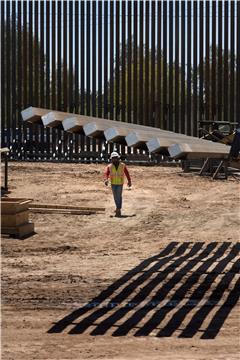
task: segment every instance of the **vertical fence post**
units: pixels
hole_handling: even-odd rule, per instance
[[[11,124],[11,105],[10,96],[7,94],[10,94],[11,90],[11,70],[10,66],[11,48],[11,40],[10,19],[10,7],[11,3],[7,1],[6,6],[6,57],[6,107],[6,115],[7,135],[7,147],[9,147],[12,141]],[[24,94],[25,96],[25,91]]]
[[[231,3],[231,31],[230,58],[230,121],[233,122],[235,121],[234,117],[235,111],[235,84],[235,78],[234,74],[235,68],[234,70],[235,64],[235,3],[233,0]]]
[[[145,109],[144,116],[144,125],[149,125],[149,16],[149,1],[146,1],[145,4],[145,57],[144,61],[145,71],[145,77],[144,106],[144,111]]]
[[[181,4],[181,133],[185,133],[185,128],[186,130],[185,123],[185,1],[182,1]]]
[[[217,120],[220,121],[222,120],[222,3],[220,0],[218,3],[218,113]]]
[[[168,129],[172,131],[173,129],[173,1],[169,1],[169,90],[168,105],[169,103]]]
[[[104,1],[104,118],[107,118],[108,116],[108,1]]]
[[[62,103],[62,90],[61,71],[62,73],[61,65],[62,61],[61,60],[61,53],[62,45],[61,47],[62,41],[61,42],[62,33],[61,20],[62,16],[61,11],[61,1],[58,0],[57,5],[58,6],[57,11],[57,102],[57,109],[61,111]]]
[[[161,70],[162,66],[162,52],[161,48],[162,44],[161,40],[162,32],[161,26],[162,28],[162,2],[158,0],[157,5],[158,6],[157,13],[157,104],[156,102],[157,107],[156,111],[157,117],[156,127],[161,127],[163,126],[162,121],[162,104],[161,100],[162,96],[161,85],[162,81],[161,80],[162,74]]]
[[[164,129],[168,129],[168,106],[167,102],[168,96],[167,98],[168,93],[167,78],[167,71],[168,73],[167,64],[167,1],[164,1],[163,4],[163,108],[162,106],[163,114],[162,113],[163,121],[163,127]]]
[[[18,14],[18,20],[17,27],[18,35],[17,42],[18,40],[17,51],[17,59],[18,57],[17,64],[18,67],[17,72],[17,79],[18,83],[17,92],[17,97],[18,119],[17,125],[18,131],[17,137],[18,147],[18,158],[20,158],[21,152],[23,127],[21,119],[22,101],[22,6],[21,1],[18,1],[18,6],[17,10]]]
[[[140,21],[139,28],[139,110],[138,114],[139,120],[139,124],[143,125],[142,124],[144,123],[143,116],[143,53],[144,49],[143,40],[143,30],[144,32],[143,26],[144,28],[143,16],[144,12],[143,3],[141,0],[140,5],[140,16],[139,23]]]
[[[81,24],[80,22],[81,30],[81,43],[80,47],[81,65],[81,86],[80,90],[81,94],[81,103],[80,112],[81,114],[85,114],[85,6],[84,8],[85,2],[83,1],[81,1],[81,20],[80,18]]]
[[[45,37],[45,33],[44,14],[44,1],[40,1],[40,107],[45,107],[45,80],[45,66],[44,51]]]
[[[80,2],[81,6],[80,27],[81,34],[80,49],[81,74],[80,83],[81,83],[80,88],[80,98],[81,96],[80,105],[80,114],[84,115],[85,113],[85,1]],[[85,151],[85,139],[83,135],[81,133],[80,138],[80,145],[81,151]]]
[[[29,44],[28,55],[29,69],[28,86],[29,92],[28,101],[28,105],[31,106],[33,105],[33,2],[29,0],[29,9],[28,7],[29,15],[29,25],[28,29],[29,33]],[[29,156],[32,161],[34,158],[33,151],[35,142],[33,140],[33,126],[30,126],[29,129]]]
[[[92,100],[91,102],[92,106],[91,113],[92,111],[92,116],[96,116],[96,3],[97,2],[93,1],[92,6]]]
[[[156,117],[155,104],[155,75],[156,77],[155,70],[155,5],[156,5],[155,1],[152,1],[151,6],[152,4],[151,11],[151,60],[151,90],[150,95],[151,93],[150,104],[150,120],[149,125],[152,126],[156,126],[155,121]]]
[[[174,131],[178,133],[179,131],[179,40],[180,42],[179,33],[179,1],[175,1],[175,36],[174,40],[175,44],[175,91],[174,98],[175,118]]]
[[[22,52],[23,58],[23,108],[25,108],[28,104],[28,88],[27,84],[28,84],[27,78],[28,76],[27,72],[29,63],[28,62],[29,58],[28,60],[27,54],[28,52],[27,33],[27,23],[28,25],[27,16],[27,3],[25,0],[23,3],[23,54]]]
[[[211,85],[212,92],[212,96],[211,113],[211,117],[214,121],[215,120],[216,112],[216,2],[212,2],[212,52],[211,56],[212,68],[212,74],[211,81],[212,87]]]
[[[34,93],[33,100],[33,106],[38,107],[39,105],[39,18],[38,14],[39,10],[39,6],[38,1],[36,1],[32,4],[34,4],[34,28],[33,49],[34,60],[33,69],[33,84],[34,90],[33,88]],[[34,125],[32,126],[33,132],[33,140],[35,145],[34,154],[34,159],[37,160],[37,153],[39,149],[39,145],[41,140],[40,138],[41,134],[40,127],[39,125]]]
[[[98,117],[102,118],[102,3],[100,0],[98,3]]]
[[[205,42],[206,62],[205,82],[205,91],[206,95],[205,106],[205,112],[206,120],[210,120],[210,82],[209,84],[210,76],[210,51],[209,36],[209,32],[210,12],[210,4],[207,0],[206,4],[206,8],[205,12],[206,22]]]
[[[56,1],[54,0],[51,3],[51,109],[54,110],[57,108],[56,93]],[[53,160],[55,155],[56,157],[56,149],[57,131],[54,127],[51,132],[52,134],[51,145],[52,157],[51,157]]]
[[[228,56],[229,52],[228,43],[228,9],[229,1],[225,1],[224,4],[224,121],[229,121],[228,115],[229,101],[229,94],[228,87],[229,85],[228,80],[229,76],[228,69]]]
[[[116,2],[116,23],[115,27],[116,31],[116,41],[115,45],[116,55],[115,54],[116,60],[116,71],[115,92],[115,120],[118,121],[119,119],[120,111],[119,107],[120,95],[120,3],[118,2]]]
[[[199,114],[199,124],[200,128],[202,126],[201,122],[203,119],[203,1],[200,1],[199,6],[199,106],[198,110]]]
[[[63,34],[63,85],[62,83],[63,91],[63,111],[68,111],[68,90],[67,92],[68,86],[68,76],[67,72],[68,72],[67,66],[68,50],[68,45],[67,28],[69,28],[69,24],[67,24],[68,20],[68,2],[64,0],[63,5],[63,30],[62,28]]]
[[[56,4],[55,0],[51,2],[52,9],[51,10],[51,56],[52,60],[51,65],[51,105],[53,110],[57,109],[56,108]]]
[[[16,138],[17,116],[17,91],[16,86],[17,88],[16,67],[17,56],[16,49],[16,10],[16,2],[12,2],[12,46],[11,50],[12,58],[12,70],[11,68],[12,74],[12,114],[12,152],[11,157],[16,158],[17,146]],[[29,89],[30,103],[32,103],[32,93],[33,89],[32,82],[30,86],[30,81],[32,74],[32,46],[31,42],[32,36],[32,3],[30,0],[29,5]],[[2,77],[4,76],[2,71],[1,76]],[[3,56],[2,61],[4,61],[3,58]],[[2,121],[4,120],[2,117]],[[32,129],[31,132],[32,135]],[[31,55],[31,60],[30,58]]]
[[[121,121],[125,122],[126,120],[126,71],[126,60],[125,62],[126,56],[126,2],[122,0],[122,14],[121,12],[122,20],[122,37],[121,42],[122,40],[121,63],[121,97],[122,102],[121,100],[122,107],[121,105],[122,110],[121,115]]]
[[[91,2],[87,0],[86,5],[86,54],[86,115],[90,116],[91,108],[91,96],[90,92],[91,92],[90,86],[91,86],[90,82],[91,68],[91,62],[90,58],[91,54],[91,29],[90,25],[91,17],[91,6],[90,8]]]
[[[6,146],[5,141],[5,119],[6,115],[5,98],[6,100],[5,91],[5,77],[6,73],[5,68],[5,31],[6,26],[5,19],[5,2],[2,1],[1,4],[1,54],[4,54],[1,58],[1,143],[3,147]]]
[[[236,17],[237,25],[237,67],[236,82],[237,86],[236,103],[236,121],[238,122],[238,126],[240,126],[240,116],[239,118],[240,110],[240,2],[237,2],[237,19]]]
[[[86,5],[86,115],[90,117],[91,107],[91,91],[90,86],[91,86],[90,82],[91,62],[90,58],[91,54],[91,28],[90,24],[91,16],[91,2],[87,0]],[[91,151],[91,140],[89,137],[85,137],[86,147],[86,151]]]
[[[138,43],[138,2],[134,2],[134,23],[133,40],[134,44],[133,45],[133,121],[134,123],[138,123],[137,111],[138,103],[138,53],[138,47],[137,49]]]
[[[78,114],[79,112],[79,59],[80,61],[79,52],[79,18],[80,14],[79,1],[75,1],[75,12],[74,19],[75,23],[74,24],[75,40],[74,44],[75,48],[74,52],[75,60],[75,64],[74,75],[75,79],[74,84],[74,112]],[[74,143],[74,161],[76,161],[79,150],[79,134],[75,134],[73,135]]]
[[[132,113],[132,18],[131,20],[132,14],[132,1],[128,0],[127,5],[128,3],[128,26],[127,45],[128,45],[127,49],[128,53],[127,60],[128,61],[127,66],[128,71],[126,72],[128,73],[127,80],[127,120],[130,124],[132,121],[131,115]]]
[[[192,83],[192,79],[191,75],[192,69],[192,36],[191,31],[192,33],[191,18],[191,3],[189,0],[187,3],[187,130],[187,135],[191,135],[192,129],[192,91],[191,87]]]
[[[197,131],[198,123],[198,91],[197,74],[197,70],[198,64],[197,60],[198,52],[198,11],[197,7],[198,5],[196,1],[194,1],[194,9],[193,20],[194,28],[193,37],[194,41],[193,42],[194,46],[193,61],[193,104],[192,125],[192,133],[193,137],[198,135]]]

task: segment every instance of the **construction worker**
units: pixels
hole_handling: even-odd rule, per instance
[[[115,216],[117,217],[121,217],[122,199],[122,193],[124,181],[124,174],[127,178],[128,182],[128,187],[131,187],[131,179],[129,173],[125,164],[120,161],[120,155],[116,152],[112,152],[110,158],[112,163],[108,165],[105,170],[104,175],[104,181],[106,186],[108,186],[109,180],[110,179],[111,186],[114,199],[116,206]]]

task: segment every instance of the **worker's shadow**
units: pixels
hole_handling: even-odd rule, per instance
[[[109,333],[113,336],[123,336],[129,334],[140,336],[154,335],[158,337],[169,337],[175,333],[179,337],[192,337],[196,334],[200,334],[202,339],[210,339],[215,338],[239,298],[239,279],[236,275],[239,271],[239,256],[240,245],[227,242],[221,243],[182,243],[172,242],[158,254],[143,261],[137,266],[125,274],[97,296],[86,305],[72,312],[56,323],[49,329],[47,333],[60,333],[70,327],[69,334],[81,334],[88,331],[92,335],[102,335]]]
[[[123,214],[119,217],[122,218],[127,218],[134,217],[137,215],[135,214],[124,214],[123,216]]]
[[[111,218],[121,218],[119,219],[124,218],[129,218],[134,217],[137,215],[135,214],[126,214],[122,215],[124,214],[120,215],[122,216],[110,215]]]

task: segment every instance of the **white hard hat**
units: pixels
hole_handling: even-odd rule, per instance
[[[116,152],[112,152],[110,156],[110,159],[118,157],[116,158],[120,158],[120,155]]]

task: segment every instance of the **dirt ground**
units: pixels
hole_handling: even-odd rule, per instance
[[[153,167],[129,166],[133,184],[131,192],[124,188],[123,218],[112,217],[114,206],[110,188],[104,186],[102,176],[104,165],[83,164],[17,163],[11,162],[9,166],[9,183],[12,197],[32,198],[36,202],[69,205],[106,207],[105,213],[90,215],[31,214],[30,218],[34,222],[36,234],[24,240],[2,237],[2,335],[2,360],[62,359],[116,359],[120,360],[193,359],[239,359],[240,352],[239,283],[239,264],[240,184],[238,179],[230,177],[227,181],[216,181],[193,174],[184,174],[179,167]]]

